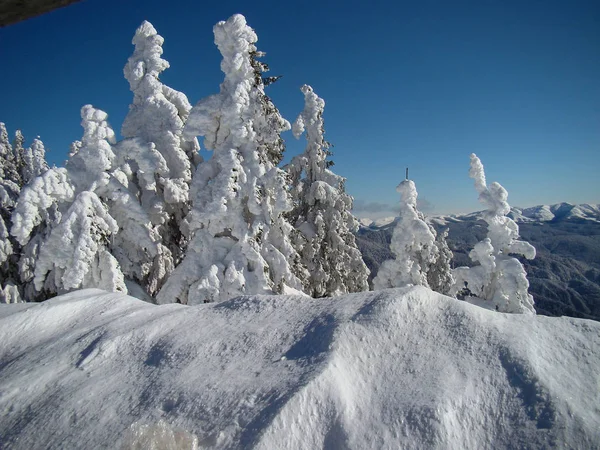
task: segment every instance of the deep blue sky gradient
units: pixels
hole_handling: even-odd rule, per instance
[[[565,201],[600,203],[600,4],[597,0],[457,1],[279,1],[239,2],[89,0],[0,30],[0,120],[6,123],[10,133],[21,127],[28,143],[38,134],[46,145],[48,160],[62,166],[72,141],[81,137],[79,110],[87,102],[106,111],[117,134],[132,98],[122,70],[133,49],[131,38],[142,20],[150,20],[165,40],[163,57],[172,65],[161,77],[163,82],[185,93],[193,105],[202,97],[217,92],[222,78],[219,53],[213,43],[212,26],[235,13],[242,13],[259,36],[258,49],[265,51],[273,74],[284,76],[267,90],[285,117],[292,122],[304,105],[299,86],[309,83],[327,103],[325,114],[327,137],[334,145],[334,170],[347,178],[347,190],[355,197],[359,215],[373,217],[393,214],[398,198],[395,188],[408,165],[427,213],[469,212],[481,208],[468,173],[469,153],[475,152],[482,158],[489,181],[499,181],[507,190],[513,207]],[[289,156],[302,150],[304,142],[296,142],[290,132],[285,135]]]

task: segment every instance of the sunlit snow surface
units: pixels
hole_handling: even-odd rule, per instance
[[[598,448],[600,444],[600,323],[580,319],[501,314],[444,297],[423,288],[406,288],[315,300],[291,296],[244,297],[220,303],[188,307],[174,304],[155,306],[127,296],[95,290],[80,291],[39,304],[0,305],[0,448],[33,449],[150,448],[152,442],[162,441],[163,448],[364,449],[430,448],[447,449],[525,448]]]

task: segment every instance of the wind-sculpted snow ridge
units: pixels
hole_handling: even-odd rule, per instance
[[[600,438],[597,375],[600,370],[600,323],[579,319],[501,314],[439,295],[421,286],[341,296],[334,300],[280,296],[245,296],[220,303],[194,306],[148,304],[122,294],[85,289],[38,304],[0,305],[0,447],[8,449],[150,448],[273,449],[368,449],[597,448]]]

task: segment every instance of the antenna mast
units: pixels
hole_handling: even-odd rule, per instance
[[[407,166],[406,171],[406,180],[410,179],[408,177],[408,175],[409,169]]]

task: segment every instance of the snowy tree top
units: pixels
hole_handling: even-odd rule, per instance
[[[411,180],[404,180],[397,186],[396,190],[401,196],[403,203],[416,209],[417,205],[417,201],[418,195],[415,183]]]
[[[136,31],[132,43],[136,46],[133,55],[129,58],[124,70],[125,77],[129,82],[132,91],[136,91],[141,80],[147,75],[153,78],[158,78],[159,74],[169,67],[169,62],[161,58],[163,51],[162,47],[164,40],[149,21],[144,21]]]
[[[240,14],[235,14],[226,21],[221,21],[216,24],[213,29],[215,38],[215,43],[223,56],[221,68],[226,75],[239,70],[243,76],[253,71],[249,63],[248,53],[249,54],[256,51],[255,43],[257,42],[258,38],[254,30],[248,25],[244,16]],[[245,58],[248,62],[246,65]]]
[[[296,139],[298,139],[305,130],[307,133],[307,140],[314,136],[318,138],[322,138],[323,132],[323,121],[322,116],[325,105],[325,101],[316,94],[311,86],[307,85],[302,85],[301,90],[305,98],[305,106],[303,112],[299,115],[294,124],[292,130]]]
[[[25,140],[21,130],[16,130],[15,135],[15,146],[22,146]]]
[[[261,102],[267,102],[259,72],[266,67],[254,59],[265,54],[257,51],[255,44],[258,38],[253,29],[247,25],[244,15],[235,14],[226,21],[219,21],[213,28],[216,44],[222,56],[221,69],[226,76],[220,86],[220,93],[200,100],[192,110],[183,132],[184,138],[190,139],[196,136],[203,136],[206,149],[213,150],[226,139],[243,154],[247,151],[254,152],[258,144],[257,140],[262,138],[266,142],[275,142],[279,136],[277,131],[289,129],[289,123],[284,120],[277,126],[263,126],[272,124],[267,123],[266,112],[256,113],[262,107]],[[263,69],[258,69],[253,66],[258,65]],[[259,128],[261,136],[256,135]]]
[[[498,183],[494,182],[487,186],[485,174],[483,165],[478,157],[473,152],[470,156],[470,165],[469,176],[475,181],[475,187],[479,194],[479,201],[486,206],[488,210],[496,215],[503,216],[510,212],[510,207],[507,201],[508,195],[507,191]]]
[[[112,168],[115,157],[111,144],[115,144],[115,136],[114,132],[106,120],[108,116],[105,112],[95,108],[91,105],[86,105],[81,109],[82,125],[84,132],[80,146],[74,145],[79,148],[70,158],[66,165],[70,179],[75,186],[77,192],[84,190],[94,190],[100,185],[105,185],[108,180],[107,172]]]
[[[114,132],[107,122],[108,115],[107,113],[88,104],[83,106],[81,110],[81,114],[82,120],[81,124],[84,129],[84,134],[82,140],[83,147],[84,146],[95,143],[98,140],[107,140],[110,144],[115,144],[116,140]]]

